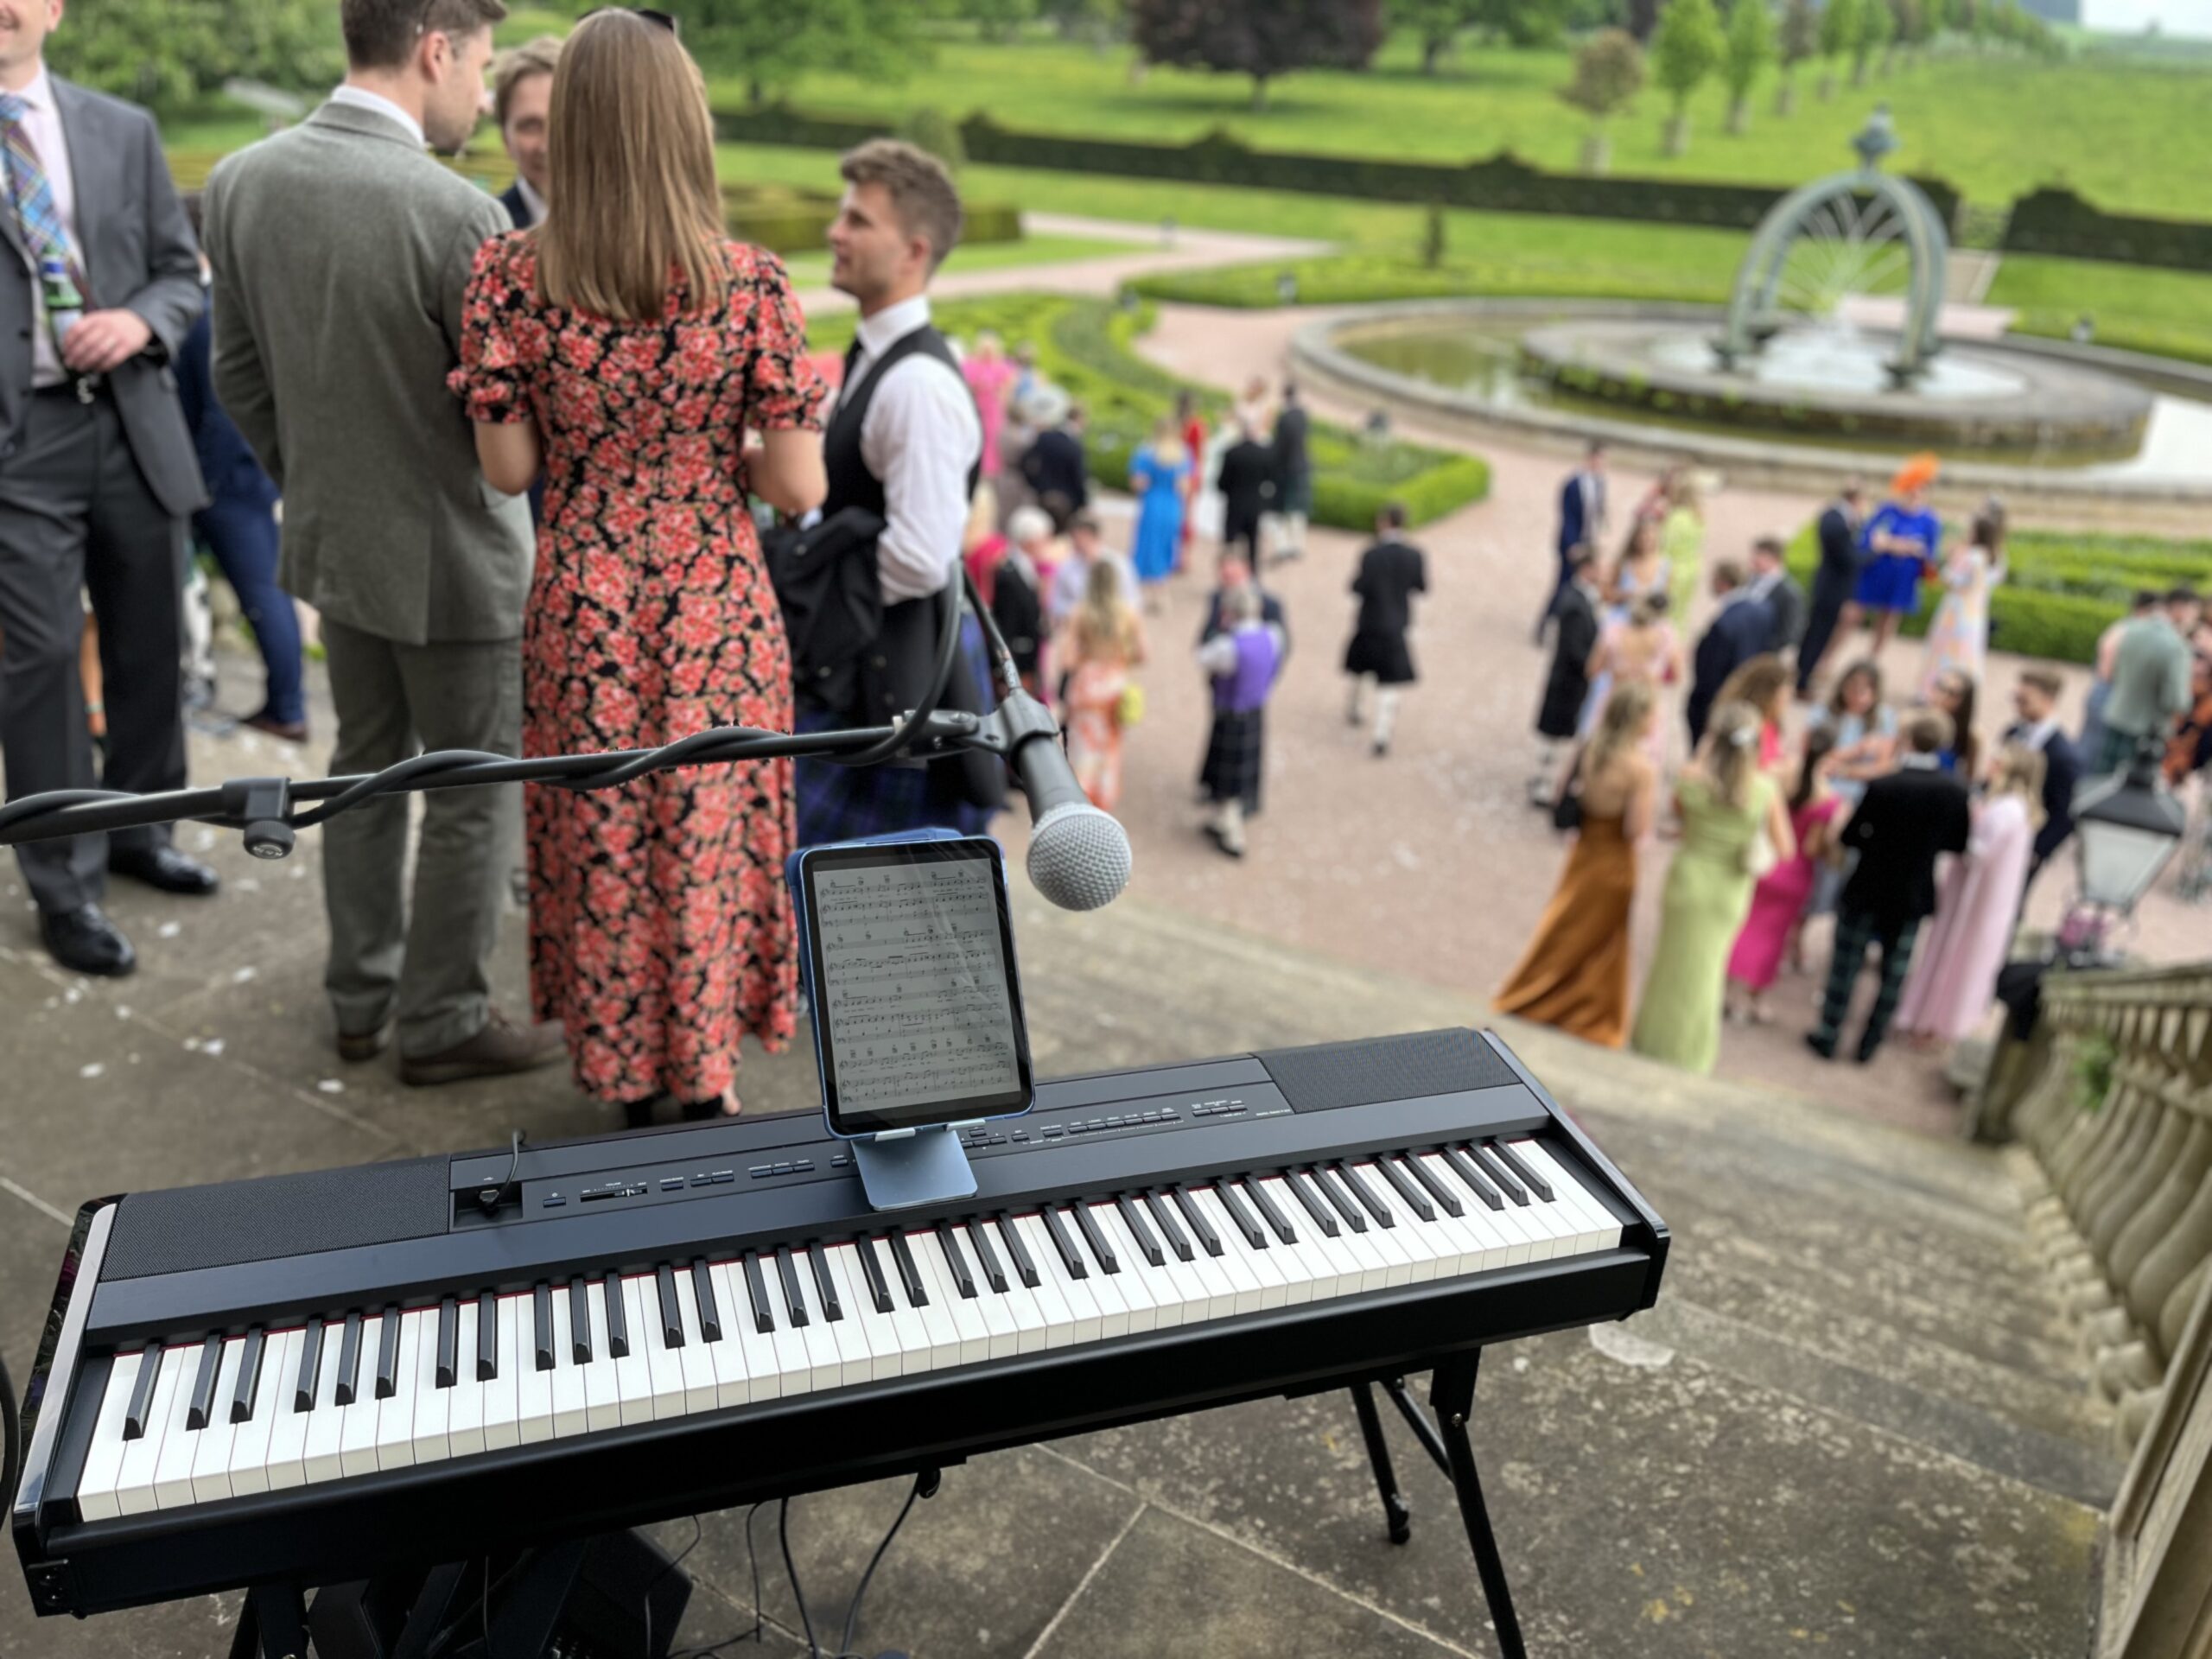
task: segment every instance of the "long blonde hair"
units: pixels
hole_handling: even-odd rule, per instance
[[[1120,568],[1114,561],[1103,557],[1093,562],[1087,573],[1084,596],[1072,621],[1077,655],[1084,658],[1116,651],[1126,658],[1134,655],[1137,622],[1125,599]]]
[[[2026,805],[2031,830],[2040,830],[2046,818],[2042,799],[2047,762],[2044,753],[2023,743],[2011,741],[2003,746],[1992,769],[1988,791],[1993,798],[2007,794],[2019,796]]]
[[[537,229],[539,293],[547,302],[621,321],[658,321],[667,302],[671,270],[680,276],[689,309],[718,308],[727,291],[726,232],[715,169],[712,124],[700,70],[669,29],[621,9],[593,14],[578,25],[562,48],[551,92],[548,219]]]
[[[1730,701],[1719,703],[1710,715],[1707,729],[1707,755],[1706,763],[1717,792],[1728,806],[1739,810],[1747,804],[1750,784],[1758,771],[1758,741],[1762,721],[1761,713],[1747,702]]]
[[[1599,775],[1623,754],[1630,752],[1642,736],[1654,708],[1654,691],[1649,683],[1630,679],[1614,685],[1602,709],[1585,756],[1585,779]]]

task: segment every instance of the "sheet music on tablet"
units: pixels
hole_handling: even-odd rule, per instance
[[[821,869],[814,877],[814,907],[820,943],[817,972],[823,1009],[834,1043],[838,1093],[845,1109],[863,1111],[915,1106],[1017,1090],[1021,1083],[991,865],[970,860],[912,865]]]

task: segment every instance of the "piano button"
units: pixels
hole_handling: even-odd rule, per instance
[[[1115,1200],[1115,1212],[1130,1244],[1134,1245],[1138,1254],[1137,1257],[1154,1268],[1163,1266],[1165,1253],[1157,1238],[1147,1226],[1129,1196],[1124,1194]]]
[[[903,1230],[894,1230],[887,1236],[889,1249],[908,1306],[920,1307],[927,1305],[930,1300],[926,1288],[927,1281],[918,1274],[908,1237]]]
[[[1554,1201],[1554,1191],[1548,1180],[1519,1156],[1512,1144],[1503,1140],[1489,1143],[1487,1149],[1498,1162],[1540,1201],[1548,1203]]]
[[[581,1277],[572,1277],[568,1288],[568,1325],[571,1352],[575,1363],[580,1367],[587,1367],[593,1363],[595,1350],[593,1334],[587,1282]]]
[[[702,1262],[694,1286],[695,1298],[709,1293],[717,1306],[731,1308],[731,1319],[721,1339],[707,1344],[716,1380],[716,1405],[724,1408],[744,1405],[753,1395],[741,1336],[744,1322],[738,1311],[726,1263]]]
[[[1160,1193],[1150,1192],[1144,1195],[1143,1205],[1170,1249],[1179,1260],[1187,1263],[1193,1258],[1193,1245],[1177,1219],[1173,1201]]]
[[[874,1241],[865,1235],[855,1236],[852,1246],[868,1300],[877,1313],[888,1316],[893,1311],[893,1304]]]
[[[719,1343],[723,1338],[720,1304],[708,1261],[702,1256],[694,1259],[690,1268],[692,1302],[697,1312],[701,1341],[709,1344]]]
[[[156,1508],[155,1488],[160,1454],[178,1391],[187,1386],[182,1375],[187,1368],[186,1350],[149,1347],[142,1362],[153,1367],[156,1382],[146,1408],[146,1433],[126,1445],[117,1484],[116,1498],[118,1512],[124,1516],[147,1513]]]
[[[442,1298],[437,1312],[434,1361],[434,1386],[436,1390],[449,1389],[455,1384],[459,1372],[458,1348],[459,1332],[458,1304],[453,1297]]]
[[[564,1294],[551,1299],[556,1364],[548,1376],[552,1412],[551,1433],[556,1439],[584,1433],[588,1427],[588,1400],[582,1366],[575,1357],[577,1334],[573,1317],[571,1298]],[[589,1328],[588,1319],[583,1331],[588,1342]]]
[[[1376,1160],[1370,1167],[1374,1173],[1378,1174],[1409,1211],[1421,1222],[1434,1222],[1435,1207],[1410,1176],[1392,1158],[1383,1157]]]
[[[484,1348],[483,1322],[488,1317],[492,1326],[493,1366],[481,1381],[483,1433],[487,1452],[513,1446],[519,1442],[518,1389],[520,1325],[527,1299],[522,1295],[495,1295],[479,1300],[479,1354]]]
[[[553,1370],[556,1354],[553,1325],[553,1305],[550,1283],[541,1281],[531,1292],[532,1367],[539,1372]]]
[[[1097,1224],[1096,1212],[1104,1206],[1084,1201],[1071,1205],[1070,1212],[1076,1222],[1084,1241],[1088,1245],[1090,1257],[1108,1275],[1117,1274],[1122,1271],[1119,1258]]]
[[[1315,1187],[1308,1173],[1301,1171],[1286,1171],[1282,1178],[1293,1194],[1306,1211],[1314,1225],[1324,1236],[1333,1236],[1338,1232],[1340,1224],[1333,1210]]]
[[[249,1414],[235,1424],[228,1475],[233,1496],[248,1496],[267,1491],[270,1485],[270,1451],[279,1422],[297,1422],[297,1414],[289,1409],[289,1401],[283,1380],[289,1374],[288,1361],[301,1334],[296,1331],[264,1332],[260,1369],[271,1379],[266,1389],[257,1388],[249,1404]],[[246,1362],[241,1357],[240,1379],[243,1385]]]
[[[1468,1143],[1465,1147],[1467,1156],[1478,1170],[1516,1206],[1526,1206],[1529,1201],[1529,1193],[1495,1155],[1493,1149],[1484,1145]]]
[[[212,1344],[201,1343],[177,1348],[177,1387],[171,1392],[152,1484],[153,1506],[162,1510],[188,1506],[192,1501],[192,1465],[198,1436],[188,1427],[192,1402],[202,1359]]]
[[[672,1264],[662,1262],[656,1268],[653,1275],[659,1320],[659,1332],[663,1344],[671,1350],[679,1350],[685,1345],[685,1332],[677,1299],[676,1277]]]
[[[1176,1206],[1202,1249],[1209,1256],[1218,1258],[1222,1255],[1224,1248],[1220,1238],[1210,1221],[1204,1217],[1192,1202],[1190,1191],[1179,1186],[1171,1189]]]
[[[602,1287],[609,1328],[609,1352],[620,1354],[614,1366],[620,1420],[626,1426],[654,1420],[652,1370],[646,1352],[650,1327],[645,1310],[644,1282],[613,1272],[608,1275]],[[613,1328],[619,1319],[632,1338],[617,1349]]]
[[[1295,1231],[1287,1214],[1277,1205],[1266,1181],[1248,1175],[1238,1185],[1242,1194],[1260,1214],[1279,1243],[1287,1246],[1297,1243]]]
[[[158,1363],[158,1349],[117,1356],[111,1366],[75,1492],[79,1517],[86,1522],[113,1518],[121,1513],[118,1491],[127,1448],[142,1438],[142,1433],[125,1438],[125,1426],[142,1377],[150,1379]]]
[[[263,1470],[267,1490],[286,1490],[303,1484],[308,1479],[304,1459],[316,1414],[315,1395],[310,1393],[305,1409],[295,1408],[295,1402],[288,1393],[283,1402],[283,1408],[271,1411]],[[310,1321],[308,1327],[284,1333],[283,1343],[269,1361],[278,1365],[277,1377],[294,1377],[301,1373],[310,1330],[319,1330],[319,1322]],[[320,1367],[314,1385],[323,1388]]]
[[[1047,1207],[1039,1213],[1049,1242],[1071,1281],[1081,1281],[1089,1277],[1089,1269],[1068,1234],[1063,1219],[1056,1211]]]
[[[964,1253],[961,1250],[951,1223],[941,1220],[936,1226],[935,1234],[953,1290],[963,1300],[973,1300],[978,1295],[976,1281]]]
[[[516,1426],[520,1443],[526,1445],[550,1440],[553,1432],[552,1361],[553,1357],[552,1306],[549,1287],[542,1284],[517,1300],[517,1342],[521,1362],[516,1373]]]
[[[1268,1244],[1268,1235],[1232,1180],[1224,1179],[1215,1182],[1211,1189],[1236,1233],[1241,1234],[1249,1248],[1255,1252],[1265,1250]]]
[[[448,1395],[448,1428],[450,1455],[457,1459],[486,1450],[483,1421],[485,1384],[478,1377],[473,1363],[462,1363]],[[456,1306],[456,1355],[473,1356],[477,1351],[480,1303],[476,1298],[462,1298]]]
[[[992,1225],[982,1217],[976,1217],[966,1223],[965,1227],[970,1247],[975,1252],[983,1281],[995,1294],[1006,1294],[1009,1288],[1009,1281],[1004,1267],[991,1241]]]
[[[146,1362],[134,1369],[132,1390],[127,1401],[123,1437],[126,1440],[135,1440],[143,1437],[146,1431],[162,1351],[159,1345],[149,1344],[143,1351]]]
[[[619,1427],[622,1421],[618,1375],[619,1363],[609,1350],[605,1286],[603,1281],[586,1281],[582,1339],[588,1342],[593,1358],[581,1368],[585,1387],[588,1431],[594,1432]]]
[[[212,1336],[199,1349],[194,1379],[187,1405],[186,1425],[188,1431],[196,1433],[205,1428],[214,1414],[214,1399],[223,1347],[220,1337]]]
[[[808,1253],[814,1269],[819,1300],[823,1308],[826,1327],[838,1352],[840,1362],[839,1386],[850,1387],[869,1382],[874,1375],[874,1362],[860,1306],[846,1282],[840,1250],[817,1242],[809,1245]],[[849,1300],[853,1312],[849,1318],[844,1311]]]
[[[248,1332],[243,1339],[234,1387],[229,1397],[229,1421],[234,1425],[248,1421],[254,1414],[264,1359],[265,1332],[257,1328]]]
[[[1333,1166],[1334,1172],[1357,1201],[1381,1228],[1393,1229],[1396,1224],[1395,1214],[1375,1190],[1367,1174],[1358,1166],[1350,1163],[1340,1163]]]
[[[785,1309],[791,1325],[796,1329],[804,1329],[810,1325],[810,1315],[796,1268],[788,1246],[779,1244],[775,1249],[774,1259]]]
[[[1340,1219],[1351,1232],[1364,1234],[1369,1229],[1368,1216],[1349,1189],[1342,1185],[1334,1168],[1315,1166],[1306,1172],[1318,1190],[1337,1212]]]
[[[815,1286],[816,1301],[826,1323],[836,1324],[843,1320],[843,1294],[829,1269],[825,1245],[817,1241],[803,1248]]]
[[[618,1272],[609,1272],[603,1281],[601,1304],[605,1308],[607,1320],[607,1352],[618,1360],[628,1357],[630,1347],[626,1297],[621,1293],[622,1277]]]
[[[759,1256],[755,1254],[748,1253],[742,1257],[742,1267],[753,1329],[761,1335],[772,1335],[776,1327],[776,1321]]]
[[[713,1410],[718,1403],[718,1381],[714,1358],[703,1337],[694,1275],[687,1272],[676,1277],[676,1288],[679,1311],[687,1339],[679,1354],[684,1384],[683,1408],[688,1414]]]
[[[417,1351],[411,1377],[404,1379],[403,1385],[413,1388],[414,1396],[410,1444],[412,1462],[418,1465],[445,1461],[451,1456],[449,1433],[452,1393],[451,1384],[441,1381],[440,1325],[444,1307],[423,1310],[416,1317]],[[454,1306],[454,1338],[458,1341],[458,1307]],[[453,1376],[449,1367],[443,1375]]]
[[[683,1414],[687,1385],[683,1367],[683,1332],[679,1313],[672,1344],[669,1330],[657,1307],[658,1271],[632,1280],[645,1304],[645,1317],[639,1325],[639,1344],[645,1351],[651,1383],[651,1406],[656,1421],[673,1419]],[[673,1278],[668,1286],[673,1297]]]
[[[1014,1218],[1007,1212],[1001,1211],[996,1218],[998,1228],[1019,1279],[1027,1288],[1035,1289],[1039,1284],[1039,1272],[1028,1249],[1025,1231],[1014,1225]]]
[[[378,1401],[376,1440],[376,1451],[378,1470],[410,1466],[414,1462],[412,1438],[416,1400],[413,1380],[418,1372],[422,1345],[435,1339],[427,1311],[393,1313],[388,1309],[387,1324],[396,1333],[391,1346],[394,1354],[392,1392]],[[410,1387],[399,1387],[402,1376],[410,1379]]]
[[[1499,1192],[1468,1158],[1462,1147],[1450,1147],[1443,1149],[1441,1155],[1448,1166],[1485,1207],[1494,1211],[1502,1208],[1503,1200]]]
[[[1464,1207],[1460,1198],[1432,1166],[1427,1156],[1407,1154],[1400,1155],[1402,1165],[1426,1192],[1431,1199],[1450,1217],[1458,1217],[1463,1214]]]

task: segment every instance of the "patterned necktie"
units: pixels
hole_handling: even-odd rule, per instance
[[[23,124],[28,107],[22,99],[13,93],[0,93],[0,140],[4,140],[10,202],[34,264],[42,269],[48,258],[60,258],[89,309],[90,300],[84,277],[70,245],[49,181]]]

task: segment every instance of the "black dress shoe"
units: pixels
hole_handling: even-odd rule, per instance
[[[111,854],[109,867],[111,872],[137,880],[164,892],[190,896],[210,896],[219,889],[219,878],[211,868],[177,851],[173,846]]]
[[[47,950],[60,964],[75,973],[107,977],[123,977],[136,970],[135,951],[128,940],[96,904],[86,904],[73,910],[40,913],[41,938]]]

